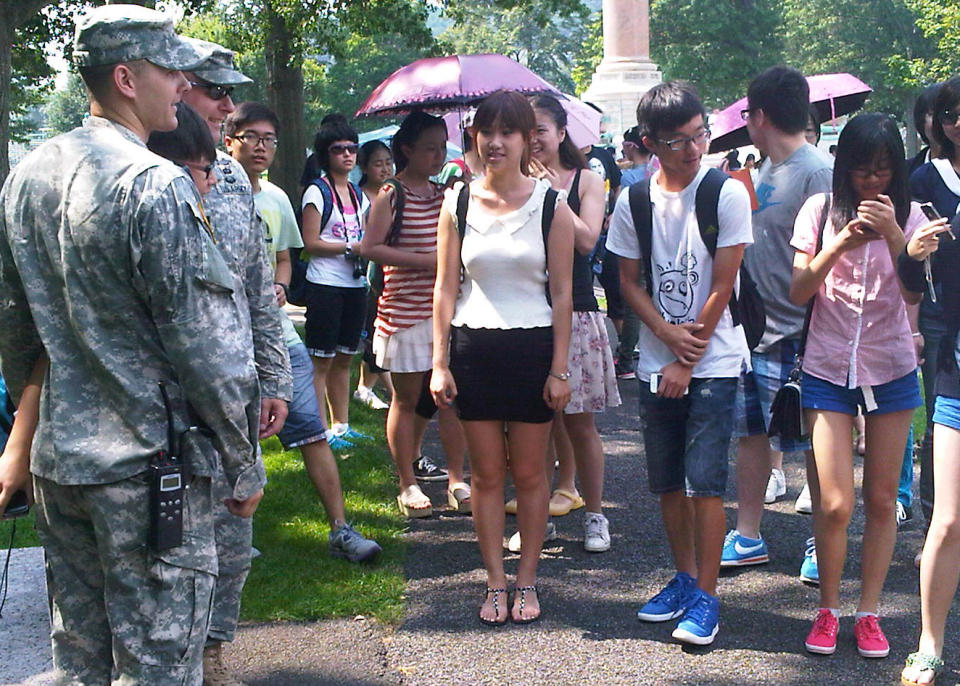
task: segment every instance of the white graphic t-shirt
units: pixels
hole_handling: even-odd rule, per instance
[[[696,191],[708,169],[704,167],[687,187],[678,192],[667,192],[659,186],[659,172],[651,180],[650,192],[653,211],[652,244],[652,301],[660,314],[668,323],[679,324],[697,321],[709,295],[712,282],[712,259],[700,235],[695,210]],[[693,378],[737,377],[750,355],[741,325],[734,328],[729,308],[725,308],[711,338],[705,355],[693,369]],[[728,180],[721,188],[718,207],[719,230],[717,248],[752,243],[750,198],[745,186],[735,180]],[[640,247],[629,205],[629,191],[619,195],[611,220],[606,249],[624,258],[641,259]],[[642,327],[640,335],[637,375],[644,381],[676,359],[667,346],[654,336],[649,327]]]

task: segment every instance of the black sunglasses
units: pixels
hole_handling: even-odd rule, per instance
[[[220,100],[230,96],[235,88],[234,86],[227,86],[219,85],[207,82],[194,82],[189,82],[192,87],[205,89],[212,100]]]

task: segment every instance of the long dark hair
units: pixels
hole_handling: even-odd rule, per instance
[[[474,144],[479,131],[498,125],[506,129],[512,129],[518,131],[522,136],[525,148],[521,158],[520,168],[522,175],[529,176],[530,142],[532,133],[536,126],[535,114],[528,98],[515,91],[502,89],[490,95],[482,101],[475,114],[473,124]]]
[[[360,146],[357,159],[357,166],[362,170],[362,175],[359,182],[359,186],[363,187],[367,185],[368,177],[365,168],[369,162],[371,156],[381,149],[392,155],[389,147],[379,139],[373,139]]]
[[[446,132],[446,123],[440,118],[418,110],[409,115],[402,121],[399,129],[394,135],[391,146],[396,172],[400,172],[407,167],[409,161],[402,149],[403,146],[412,146],[426,130],[436,127],[442,127]]]
[[[960,77],[955,76],[943,82],[937,94],[933,110],[933,135],[940,147],[940,157],[953,160],[957,153],[954,145],[945,134],[941,117],[945,112],[954,110],[960,102]]]
[[[879,113],[865,113],[852,118],[843,129],[838,139],[833,178],[833,196],[830,214],[835,230],[839,231],[846,223],[855,218],[860,200],[852,184],[851,173],[853,169],[885,161],[893,172],[884,194],[894,203],[896,219],[900,226],[904,227],[910,212],[910,198],[904,150],[898,126],[892,117]]]
[[[553,96],[549,94],[540,94],[531,99],[532,107],[536,110],[541,110],[549,115],[558,130],[566,130],[567,124],[567,114],[561,103]],[[585,169],[589,167],[585,156],[580,149],[575,146],[567,133],[559,144],[559,158],[562,165],[568,169]]]

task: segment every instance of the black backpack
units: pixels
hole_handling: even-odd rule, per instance
[[[742,324],[750,350],[758,345],[764,333],[766,320],[764,305],[755,282],[742,263],[739,271],[740,281],[739,298],[734,290],[731,294],[729,307],[734,326]],[[718,206],[721,189],[730,176],[711,167],[696,190],[695,209],[700,235],[711,257],[716,253],[719,229]],[[651,261],[652,221],[652,207],[650,199],[650,178],[643,182],[631,185],[628,191],[629,204],[642,255],[646,289],[652,298],[652,265]]]
[[[291,282],[288,290],[287,299],[291,304],[298,306],[305,306],[306,288],[307,281],[306,276],[309,259],[309,255],[301,248],[290,248],[291,268]],[[304,191],[311,187],[317,187],[322,195],[323,205],[321,212],[320,231],[323,231],[330,219],[335,201],[339,205],[339,196],[335,200],[329,184],[320,177],[316,177]],[[353,182],[349,182],[349,190],[351,199],[359,214],[361,190]],[[300,208],[296,212],[296,218],[302,235],[303,231],[302,216],[302,194]]]

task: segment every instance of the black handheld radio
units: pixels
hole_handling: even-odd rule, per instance
[[[159,451],[151,459],[150,468],[150,518],[149,541],[150,547],[156,551],[169,549],[182,545],[183,533],[183,512],[186,478],[183,461],[180,452],[180,442],[175,430],[171,405],[165,385],[161,381],[159,385],[166,413],[168,449]]]

